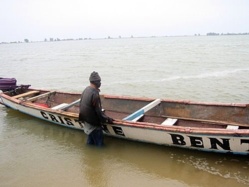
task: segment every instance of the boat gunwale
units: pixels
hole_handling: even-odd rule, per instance
[[[161,130],[169,132],[178,132],[189,134],[193,133],[191,134],[216,135],[229,135],[239,137],[244,135],[249,136],[249,129],[240,129],[234,130],[228,129],[210,128],[206,128],[179,126],[164,126],[160,124],[155,123],[143,122],[136,122],[120,120],[114,120],[114,125],[126,126],[139,128],[152,129]],[[1,96],[10,101],[23,106],[32,108],[34,109],[46,111],[51,113],[60,114],[65,116],[69,116],[73,118],[78,118],[78,114],[77,113],[60,110],[54,110],[50,108],[45,108],[28,101],[16,99],[11,96],[8,95],[3,93],[0,93]],[[134,99],[144,101],[151,101],[154,99],[148,98],[136,97],[122,96],[106,95],[102,95],[106,98],[127,99],[132,100]],[[77,95],[81,96],[80,95],[79,93],[69,92],[65,92],[57,91],[54,93],[68,94]],[[51,90],[47,90],[33,89],[32,88],[28,90],[36,90],[44,92],[48,92]],[[204,104],[202,103],[188,102],[186,103],[195,104]],[[248,105],[243,106],[239,105],[238,105],[240,107],[244,107]],[[169,100],[169,101],[174,102],[176,101],[173,100]],[[217,124],[219,124],[219,121],[217,121]],[[228,126],[231,123],[227,123]],[[168,102],[168,100],[164,100],[162,101],[167,101]],[[223,105],[218,105],[221,106],[225,106]],[[229,105],[224,105],[227,106]]]
[[[228,103],[210,102],[200,102],[189,100],[179,100],[165,99],[161,99],[162,102],[173,103],[189,104],[194,105],[198,105],[215,106],[219,106],[232,107],[230,106],[236,107],[240,107],[244,108],[249,107],[249,104],[243,103]],[[132,100],[147,101],[151,101],[155,100],[155,98],[139,97],[127,96],[123,96],[111,95],[103,94],[103,97],[106,99],[121,99]]]
[[[212,102],[201,102],[189,100],[181,100],[165,99],[161,99],[162,102],[173,103],[189,104],[194,105],[198,105],[213,106],[236,107],[240,107],[245,108],[249,107],[249,103],[230,103]],[[145,101],[149,102],[150,101],[154,101],[155,99],[156,98],[146,97],[142,97],[126,96],[122,96],[106,94],[100,94],[106,99],[121,99],[132,100]],[[69,95],[67,94],[74,95],[78,95],[80,98],[81,94],[82,93],[71,92],[67,92],[51,90],[41,89],[29,88],[30,91],[35,90],[44,92],[48,92],[55,91],[55,93],[64,94]],[[9,96],[3,92],[4,93],[0,93],[0,95],[4,95]],[[9,97],[11,97],[10,95]]]
[[[245,129],[231,130],[227,129],[207,128],[190,127],[176,126],[165,126],[158,124],[154,123],[142,122],[136,122],[120,120],[115,120],[114,118],[114,123],[108,125],[115,125],[128,127],[137,128],[141,128],[153,130],[158,130],[177,133],[191,134],[208,135],[219,135],[234,136],[239,137],[245,135],[249,136],[249,129]],[[50,108],[45,108],[41,106],[26,102],[19,102],[21,103],[17,103],[17,104],[34,109],[48,112],[62,115],[67,116],[74,118],[78,118],[78,114],[76,113],[58,110],[54,110]]]

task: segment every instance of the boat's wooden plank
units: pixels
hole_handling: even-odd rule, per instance
[[[130,121],[135,122],[136,122],[144,116],[144,114],[142,114],[138,116],[132,120]]]
[[[130,115],[124,118],[123,120],[132,121],[140,116],[142,117],[141,115],[144,115],[145,113],[146,112],[153,108],[159,104],[161,103],[161,99],[157,99],[152,102],[148,104],[142,108],[138,110]]]
[[[34,97],[32,97],[26,100],[29,101],[33,101],[47,96],[51,94],[55,93],[55,91],[50,91],[52,92],[48,92]]]
[[[162,115],[161,117],[174,118],[181,120],[194,121],[208,123],[212,124],[211,123],[220,125],[229,126],[227,125],[239,126],[248,127],[249,129],[249,124],[240,123],[232,122],[221,121],[211,120],[198,119],[190,118],[181,117],[171,116]]]
[[[177,121],[179,119],[172,118],[168,118],[162,123],[160,124],[162,125],[169,126],[173,126]]]
[[[228,125],[226,129],[233,130],[238,130],[239,128],[239,126],[232,125]]]
[[[63,103],[56,106],[51,109],[60,110],[66,110],[71,107],[79,103],[80,101],[80,99],[77,100],[72,102],[68,104],[69,103]]]
[[[79,103],[80,101],[80,99],[77,100],[72,102],[60,108],[62,110],[66,110],[71,107]]]
[[[60,110],[62,108],[69,105],[67,104],[69,103],[63,103],[61,104],[60,104],[56,106],[52,107],[52,109],[56,110]]]
[[[39,93],[39,91],[35,90],[36,91],[31,91],[21,94],[14,96],[12,97],[16,99],[23,97],[26,97],[33,94]]]

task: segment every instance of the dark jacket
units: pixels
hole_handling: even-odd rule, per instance
[[[91,86],[88,86],[82,93],[81,97],[80,106],[79,120],[84,122],[84,121],[89,123],[94,126],[101,126],[102,124],[103,123],[108,121],[108,117],[102,112],[101,102],[99,94],[99,90]]]

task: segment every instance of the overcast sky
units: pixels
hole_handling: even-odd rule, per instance
[[[147,36],[161,36],[205,34],[208,32],[224,33],[233,32],[237,33],[242,32],[249,32],[249,0],[121,0],[28,0],[0,0],[0,42],[21,41],[27,38],[32,41],[42,41],[46,38],[58,38],[62,39],[67,38],[105,38],[109,36],[114,38],[119,37],[130,37],[132,34],[134,37]]]

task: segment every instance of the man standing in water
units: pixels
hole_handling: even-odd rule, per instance
[[[88,136],[87,140],[87,144],[101,146],[104,144],[103,139],[104,139],[103,135],[102,126],[103,123],[113,123],[113,119],[105,115],[103,111],[102,110],[101,102],[99,94],[100,90],[99,89],[101,85],[101,79],[98,73],[94,71],[94,72],[91,73],[89,80],[90,82],[90,86],[89,86],[83,91],[81,96],[80,105],[79,120],[84,122],[84,131]]]

